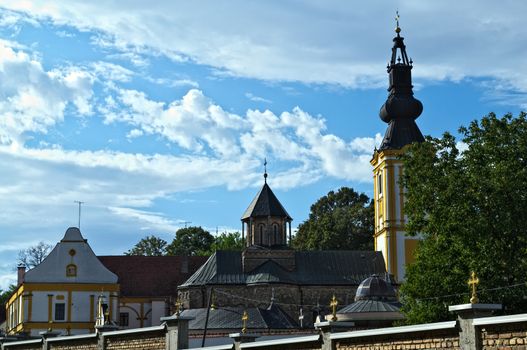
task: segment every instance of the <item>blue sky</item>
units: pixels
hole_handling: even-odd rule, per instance
[[[370,195],[372,190],[370,159],[374,147],[381,139],[386,126],[378,117],[378,110],[386,98],[387,77],[385,68],[394,35],[394,13],[398,9],[409,56],[413,57],[415,94],[424,104],[424,112],[417,122],[423,133],[438,136],[445,131],[456,132],[457,128],[490,112],[516,114],[527,106],[527,32],[523,29],[527,3],[516,1],[487,2],[475,1],[365,1],[155,1],[0,1],[0,266],[0,288],[13,282],[17,251],[42,241],[55,244],[69,226],[77,224],[76,200],[84,201],[81,229],[97,254],[121,254],[146,235],[155,234],[167,240],[187,221],[214,231],[239,230],[239,218],[263,182],[263,158],[268,158],[269,183],[293,218],[295,227],[307,218],[311,204],[329,191],[347,185]]]

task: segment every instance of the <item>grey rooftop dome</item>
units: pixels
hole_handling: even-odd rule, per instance
[[[392,302],[397,302],[397,297],[396,292],[392,285],[381,278],[375,274],[362,281],[358,288],[356,292],[355,301],[366,300],[372,300]]]

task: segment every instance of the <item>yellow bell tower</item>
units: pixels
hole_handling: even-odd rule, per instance
[[[374,242],[376,250],[382,252],[385,260],[387,272],[393,275],[399,281],[404,281],[405,275],[405,265],[413,260],[413,255],[419,238],[407,236],[405,232],[404,195],[404,188],[398,183],[403,171],[403,165],[400,157],[406,146],[414,142],[423,142],[424,138],[415,122],[424,109],[421,102],[413,97],[411,74],[413,66],[412,60],[408,58],[397,16],[396,36],[393,40],[393,44],[391,59],[387,67],[387,71],[389,75],[389,95],[379,114],[381,119],[389,125],[379,149],[375,149],[371,163],[373,167],[374,185],[375,219]]]

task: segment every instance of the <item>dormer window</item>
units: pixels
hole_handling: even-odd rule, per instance
[[[74,264],[68,264],[66,268],[66,276],[69,277],[76,277],[77,275],[77,266]]]

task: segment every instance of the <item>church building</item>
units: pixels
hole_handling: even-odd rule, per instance
[[[385,259],[387,272],[393,275],[398,282],[404,281],[405,275],[405,265],[413,261],[413,255],[420,237],[411,237],[406,235],[405,230],[406,217],[404,211],[404,188],[398,183],[404,168],[400,156],[404,151],[406,146],[415,142],[423,142],[424,138],[415,121],[423,111],[423,104],[413,96],[411,73],[413,62],[408,57],[403,37],[399,36],[401,31],[397,20],[396,35],[390,61],[387,67],[387,71],[389,75],[389,96],[379,112],[380,117],[388,126],[379,149],[375,149],[371,163],[373,167],[374,185],[375,218],[374,225],[375,229],[374,238],[375,250],[382,252]]]
[[[290,224],[292,219],[273,192],[267,182],[267,173],[265,173],[263,186],[241,217],[244,234],[247,233],[246,246],[243,251],[218,251],[210,257],[204,265],[182,285],[178,289],[180,297],[187,314],[202,320],[209,306],[214,304],[215,308],[270,309],[270,304],[274,307],[277,319],[283,319],[280,313],[284,312],[289,320],[300,321],[304,327],[312,327],[314,320],[319,314],[328,312],[328,305],[334,294],[341,305],[349,304],[354,300],[356,289],[363,280],[374,274],[386,277],[384,260],[381,252],[371,251],[295,251],[291,246],[291,231]]]

